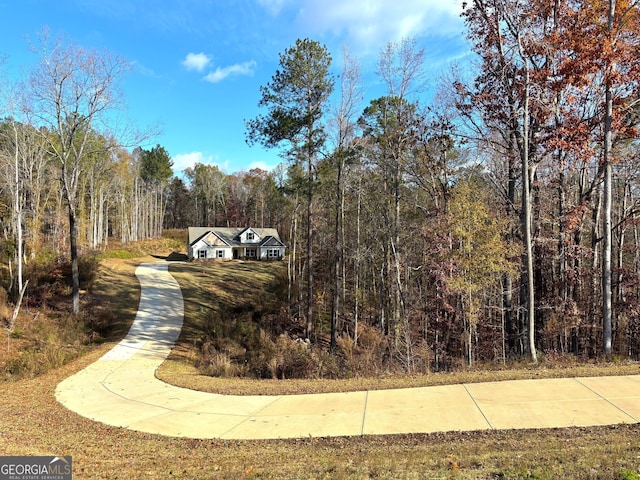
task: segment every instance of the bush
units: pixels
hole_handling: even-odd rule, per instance
[[[227,354],[218,352],[214,350],[209,352],[206,356],[201,357],[198,367],[202,374],[212,376],[224,378],[228,378],[240,376],[242,372],[238,366],[232,360]]]
[[[276,378],[273,373],[275,370],[274,365],[276,361],[275,356],[276,352],[275,345],[266,331],[259,329],[258,336],[253,347],[247,354],[246,360],[247,370],[247,374],[259,378]]]
[[[344,371],[342,363],[337,356],[323,349],[319,349],[313,348],[311,352],[315,370],[314,375],[317,378],[327,378],[334,379],[344,377]]]
[[[352,376],[360,375],[365,376],[370,376],[376,374],[383,369],[385,354],[387,350],[387,340],[380,330],[365,324],[358,325],[358,334],[357,343],[350,335],[342,335],[337,338],[338,354],[343,359],[347,372]]]
[[[304,341],[291,339],[288,335],[284,334],[277,337],[275,344],[275,351],[274,360],[270,364],[270,368],[272,377],[281,379],[290,378],[307,378],[314,372],[314,365],[309,344]]]
[[[79,276],[80,284],[82,288],[89,288],[92,284],[95,278],[98,268],[98,262],[95,256],[81,256],[78,262]]]

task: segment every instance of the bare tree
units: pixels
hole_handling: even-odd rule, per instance
[[[12,222],[15,242],[15,277],[13,271],[10,267],[11,280],[10,291],[15,287],[17,294],[22,290],[23,282],[23,220],[25,207],[24,202],[24,189],[22,172],[20,166],[20,159],[23,145],[20,141],[22,126],[15,119],[11,118],[0,127],[0,145],[4,148],[0,149],[0,157],[2,168],[3,182],[6,186],[6,190],[10,195],[13,218]],[[13,263],[9,260],[9,266]]]
[[[424,50],[419,48],[415,39],[404,39],[397,43],[388,43],[380,54],[377,72],[387,88],[387,98],[380,99],[381,115],[379,124],[383,129],[383,136],[378,141],[382,154],[381,162],[388,173],[387,180],[390,194],[393,198],[389,217],[388,256],[390,260],[387,265],[390,290],[390,302],[393,306],[391,311],[394,337],[397,346],[400,339],[404,340],[407,368],[411,369],[411,344],[409,324],[406,312],[402,274],[404,247],[401,243],[401,233],[402,227],[401,208],[403,177],[409,153],[414,142],[413,127],[416,119],[417,103],[410,101],[413,95],[422,90],[424,71]]]
[[[78,244],[79,186],[84,161],[90,154],[95,154],[91,140],[97,131],[106,130],[107,113],[120,106],[118,83],[129,67],[126,61],[107,52],[92,51],[60,40],[51,43],[46,32],[41,37],[40,63],[31,75],[29,84],[32,101],[31,111],[35,125],[46,128],[41,129],[46,138],[51,155],[59,163],[61,188],[66,204],[69,222],[70,252],[72,267],[73,314],[78,314],[80,310],[79,295]]]
[[[347,165],[353,162],[357,154],[357,150],[354,145],[357,114],[363,97],[359,63],[344,48],[343,53],[343,69],[340,83],[341,89],[340,103],[334,115],[333,126],[335,133],[335,148],[332,158],[336,174],[336,185],[334,219],[334,245],[333,272],[330,350],[334,351],[336,347],[336,338],[338,319],[340,308],[341,273],[344,263],[343,219],[344,215],[344,183],[343,178]]]

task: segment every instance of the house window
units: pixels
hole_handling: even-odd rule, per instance
[[[271,259],[280,257],[280,253],[279,249],[268,249],[267,252],[267,257]]]
[[[205,250],[199,250],[198,253],[198,258],[201,259],[206,259],[207,257],[207,251]]]
[[[247,241],[253,241],[254,239],[254,233],[252,232],[247,232],[246,237]]]
[[[248,258],[255,258],[257,254],[257,253],[256,249],[253,249],[247,248],[245,252],[245,256]]]
[[[216,253],[216,257],[219,258],[224,258],[224,250],[217,250]]]

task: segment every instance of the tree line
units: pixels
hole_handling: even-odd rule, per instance
[[[435,100],[426,100],[427,54],[413,38],[387,44],[379,54],[375,72],[386,93],[366,104],[360,62],[344,50],[340,75],[335,75],[329,50],[316,40],[301,39],[281,53],[279,67],[267,84],[260,87],[262,114],[246,121],[247,142],[279,150],[285,162],[273,172],[258,170],[228,174],[211,165],[198,164],[171,179],[169,155],[160,147],[130,152],[90,121],[90,109],[72,108],[59,112],[59,121],[15,121],[16,115],[2,123],[3,181],[5,249],[15,278],[18,259],[39,252],[43,245],[67,248],[62,227],[75,231],[80,245],[95,247],[116,235],[125,241],[159,234],[161,229],[202,225],[276,227],[288,246],[288,315],[299,327],[299,335],[334,352],[345,343],[377,352],[379,362],[393,362],[407,371],[448,368],[457,362],[500,361],[525,357],[535,362],[539,354],[593,357],[602,354],[636,358],[640,352],[640,255],[638,160],[640,14],[637,0],[569,1],[472,0],[463,13],[474,60],[441,76]],[[38,169],[31,165],[40,154],[44,161],[45,185],[38,187]],[[102,102],[106,95],[100,92],[88,105]],[[23,141],[30,147],[12,148]]]
[[[73,313],[80,313],[79,257],[82,250],[97,249],[106,245],[109,238],[115,237],[125,242],[161,235],[164,216],[165,197],[163,190],[172,175],[172,161],[167,151],[159,145],[149,150],[127,147],[125,137],[130,141],[143,136],[117,132],[115,114],[121,106],[120,82],[130,66],[125,60],[110,53],[90,50],[61,39],[51,39],[45,29],[33,49],[39,61],[20,81],[12,85],[2,84],[0,109],[3,117],[0,121],[0,191],[2,206],[0,217],[3,232],[2,255],[7,273],[3,286],[15,300],[24,289],[23,265],[66,255],[71,263]]]
[[[363,106],[358,62],[345,55],[336,101],[329,100],[337,82],[330,69],[332,59],[324,46],[312,40],[300,40],[280,56],[280,67],[267,85],[262,86],[260,105],[267,112],[246,122],[249,142],[280,149],[288,164],[295,208],[292,265],[301,307],[294,313],[306,323],[305,335],[329,334],[331,350],[340,334],[358,338],[358,322],[380,329],[388,344],[387,353],[410,371],[424,363],[421,351],[437,369],[454,357],[471,362],[526,356],[535,363],[538,352],[595,356],[599,354],[638,356],[638,298],[637,163],[639,95],[639,5],[637,1],[530,1],[475,0],[466,4],[463,15],[475,57],[470,66],[455,68],[442,79],[436,102],[422,103],[425,53],[412,39],[389,44],[380,52],[376,73],[387,94]]]

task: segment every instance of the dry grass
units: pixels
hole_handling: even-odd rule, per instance
[[[90,301],[93,306],[93,314],[97,316],[103,315],[109,323],[109,331],[103,333],[104,338],[121,338],[126,334],[136,314],[140,296],[139,284],[135,275],[135,270],[139,264],[145,261],[158,261],[152,257],[144,257],[137,259],[129,259],[107,258],[101,261],[91,292],[91,297]]]
[[[114,343],[107,343],[76,360],[37,378],[3,384],[0,396],[0,452],[5,455],[73,455],[75,479],[263,479],[363,479],[378,478],[435,479],[637,479],[635,472],[640,471],[640,425],[587,428],[408,435],[261,441],[229,441],[170,438],[101,425],[67,410],[55,401],[54,390],[59,382],[99,358]],[[510,378],[514,375],[591,375],[638,370],[636,365],[570,365],[562,369],[538,368],[521,368],[519,374],[512,371],[480,371],[397,379],[354,379],[350,381],[248,381],[211,379],[195,376],[186,362],[166,362],[162,372],[174,378],[189,378],[188,382],[219,382],[214,390],[241,393],[281,391],[337,390],[389,385],[399,380],[404,386],[420,385],[424,382],[455,383],[486,379]],[[127,324],[132,303],[137,303],[137,283],[132,275],[136,262],[123,261],[104,265],[102,292],[93,292],[106,308],[115,304],[123,313],[123,328]],[[189,355],[187,348],[182,354],[183,359]]]
[[[39,378],[13,383],[0,396],[0,450],[6,455],[73,455],[75,479],[260,479],[335,479],[391,478],[416,479],[601,479],[634,478],[622,474],[640,470],[640,425],[550,430],[494,431],[421,435],[409,435],[262,441],[230,441],[169,438],[102,425],[79,416],[65,409],[54,400],[54,389],[58,382],[98,358],[109,346],[104,346],[84,357]]]
[[[501,370],[475,370],[433,374],[429,375],[355,378],[347,379],[321,379],[259,380],[247,378],[221,378],[201,375],[193,365],[185,361],[185,356],[174,355],[157,370],[156,376],[165,382],[178,386],[207,392],[234,395],[275,395],[340,392],[422,387],[428,386],[543,378],[557,378],[623,375],[640,375],[640,368],[637,363],[610,363],[578,365],[574,367],[546,367],[541,365],[529,368],[517,368]]]
[[[171,273],[179,283],[183,292],[185,311],[185,324],[179,342],[185,347],[200,341],[204,332],[207,315],[212,311],[246,310],[264,309],[275,302],[271,295],[270,286],[274,279],[276,272],[285,273],[285,263],[275,262],[229,262],[211,261],[182,264],[171,265]]]
[[[13,333],[8,338],[6,329],[0,329],[0,382],[35,376],[58,367],[106,340],[118,339],[125,335],[135,316],[139,299],[139,285],[134,273],[136,266],[145,261],[152,261],[176,255],[184,245],[178,234],[173,238],[141,241],[125,246],[120,245],[114,241],[106,251],[96,254],[85,254],[81,259],[81,316],[71,315],[70,289],[69,285],[70,265],[58,262],[29,264],[31,282]],[[4,297],[0,295],[0,314],[6,315],[9,310]],[[100,265],[95,264],[97,259],[101,260]]]

